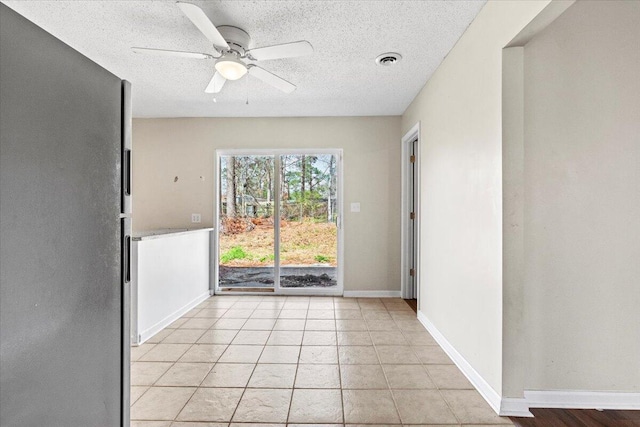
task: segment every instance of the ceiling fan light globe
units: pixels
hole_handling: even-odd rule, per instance
[[[247,68],[245,64],[241,61],[233,57],[224,57],[216,62],[215,67],[218,72],[227,80],[237,80],[244,76],[247,72]]]

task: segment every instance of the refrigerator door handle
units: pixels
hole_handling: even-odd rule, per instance
[[[130,231],[129,218],[121,218],[121,230],[122,260],[121,264],[122,272],[121,270],[123,284],[128,284],[131,279],[131,264],[130,260],[131,256],[131,238]]]
[[[129,283],[131,279],[131,267],[130,263],[131,249],[131,236],[126,235],[124,239],[123,256],[123,269],[124,283]]]
[[[124,178],[123,189],[125,196],[131,196],[131,149],[125,149],[123,154],[124,156],[123,161],[124,165],[123,166],[124,170],[123,172]]]

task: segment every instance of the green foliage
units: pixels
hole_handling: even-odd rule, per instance
[[[224,253],[221,257],[221,262],[224,263],[237,259],[242,259],[249,258],[249,254],[246,253],[243,248],[239,246],[235,246]]]
[[[315,190],[313,191],[305,190],[303,194],[301,191],[295,191],[291,192],[291,199],[299,203],[312,203],[317,200],[322,200],[323,196],[320,192]]]
[[[330,262],[330,258],[323,255],[316,255],[314,258],[317,262],[322,263],[326,263]]]
[[[261,262],[274,261],[275,257],[273,254],[269,254],[271,255],[260,257],[259,260]]]
[[[281,216],[287,220],[301,220],[306,217],[333,220],[336,211],[337,183],[336,173],[337,157],[331,154],[280,154],[279,171],[275,171],[276,155],[220,156],[220,182],[221,194],[225,196],[221,203],[221,212],[232,216],[245,217],[273,216],[274,200],[281,200]],[[281,177],[280,194],[275,194],[274,183],[277,174]]]

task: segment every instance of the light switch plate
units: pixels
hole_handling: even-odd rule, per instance
[[[191,222],[194,223],[201,223],[201,214],[199,214],[195,213],[191,215]]]
[[[358,202],[353,202],[355,203],[351,203],[351,212],[360,212],[360,203]]]

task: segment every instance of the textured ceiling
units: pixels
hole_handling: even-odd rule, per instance
[[[401,115],[483,6],[485,1],[372,1],[192,1],[203,9],[215,25],[231,25],[241,27],[251,35],[253,48],[306,39],[314,45],[314,54],[308,57],[263,61],[259,65],[297,85],[297,90],[291,94],[285,94],[250,76],[226,84],[214,103],[212,94],[205,94],[204,90],[213,74],[213,61],[150,56],[133,53],[129,48],[134,46],[214,53],[208,41],[182,13],[173,1],[8,1],[4,3],[113,73],[132,82],[134,117],[232,117]],[[404,58],[396,66],[384,67],[375,64],[375,56],[388,51],[400,53]]]

